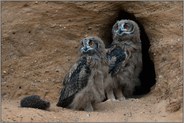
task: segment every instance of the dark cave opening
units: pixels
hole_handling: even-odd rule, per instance
[[[134,91],[134,97],[144,95],[150,92],[151,87],[156,84],[156,77],[154,64],[150,57],[149,53],[149,49],[151,45],[150,46],[150,41],[148,37],[142,24],[138,21],[134,15],[134,14],[126,12],[126,11],[123,10],[119,10],[117,16],[115,16],[114,20],[109,23],[105,28],[106,32],[103,34],[106,39],[105,38],[106,42],[105,43],[107,48],[109,44],[110,45],[113,39],[112,38],[112,31],[111,33],[112,27],[117,20],[126,19],[134,20],[139,25],[140,31],[141,32],[140,36],[142,43],[142,52],[143,68],[142,72],[141,72],[139,77],[141,82],[141,85],[136,87]]]

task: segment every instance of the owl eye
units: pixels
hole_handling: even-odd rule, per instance
[[[91,39],[89,43],[90,47],[94,47],[94,45],[95,45],[93,41],[92,42]]]
[[[130,25],[126,23],[125,22],[124,28],[128,30],[130,27]]]
[[[118,30],[118,24],[115,24],[114,26],[114,30]]]

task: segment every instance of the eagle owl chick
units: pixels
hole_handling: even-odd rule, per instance
[[[105,53],[105,46],[103,42],[100,38],[96,37],[88,37],[81,40],[80,54],[80,58],[77,61],[71,68],[69,72],[65,77],[63,81],[64,86],[62,90],[61,91],[59,100],[57,104],[57,106],[69,108],[78,110],[93,111],[93,104],[100,102],[104,99],[103,78],[103,73],[101,68],[105,62],[105,57],[104,59]]]
[[[113,87],[113,91],[114,91],[116,97],[120,100],[124,99],[124,95],[126,97],[131,97],[133,93],[135,86],[140,84],[139,79],[139,75],[142,69],[142,55],[141,46],[140,33],[138,25],[134,21],[130,20],[121,20],[116,22],[113,26],[112,30],[113,36],[113,41],[110,48],[108,49],[107,56],[109,64],[109,73],[111,74],[115,87]],[[108,95],[112,95],[112,92],[107,92],[105,93],[111,93]],[[107,96],[108,98],[112,98],[112,96]]]

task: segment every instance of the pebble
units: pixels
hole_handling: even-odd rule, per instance
[[[159,74],[159,78],[162,78],[164,76],[160,75]]]
[[[33,42],[31,42],[30,45],[33,45]]]
[[[87,114],[87,117],[90,117],[90,114]]]
[[[127,114],[129,115],[127,116],[132,117],[132,113],[131,112]]]
[[[88,27],[88,30],[92,30],[92,27]]]
[[[52,28],[56,27],[56,24],[52,24],[54,25],[51,25],[51,29]]]
[[[4,71],[2,72],[5,74],[8,72]]]

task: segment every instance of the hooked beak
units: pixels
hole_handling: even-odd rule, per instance
[[[128,30],[124,28],[124,25],[121,25],[116,32],[120,35],[121,35]]]
[[[90,48],[89,46],[85,46],[81,48],[81,52],[84,53],[88,52]]]

